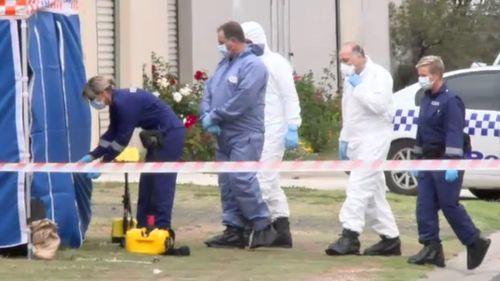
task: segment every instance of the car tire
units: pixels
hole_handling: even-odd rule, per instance
[[[398,194],[405,195],[409,195],[413,196],[417,194],[417,182],[416,178],[411,175],[409,171],[384,171],[386,183],[390,191]],[[388,155],[388,160],[409,160],[414,159],[414,147],[415,141],[412,139],[401,139],[392,142]]]
[[[483,200],[492,201],[500,200],[500,189],[485,189],[469,188],[469,191],[475,196],[479,199]]]

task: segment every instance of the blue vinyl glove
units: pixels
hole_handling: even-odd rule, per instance
[[[95,159],[89,154],[86,155],[76,162],[81,163],[89,163],[93,161]]]
[[[212,125],[206,128],[207,132],[208,132],[213,135],[218,136],[220,135],[221,131],[220,127],[217,125]]]
[[[340,141],[339,146],[339,159],[342,160],[349,160],[349,157],[348,159],[347,154],[348,142],[344,141]]]
[[[349,76],[348,81],[354,88],[360,84],[361,84],[362,81],[361,78],[358,74],[354,74],[354,75]]]
[[[92,173],[88,173],[86,174],[87,178],[92,179],[96,179],[100,177],[101,175],[101,173],[97,172],[90,172]]]
[[[413,177],[418,177],[419,171],[415,170],[411,170],[410,173]]]
[[[205,130],[208,130],[208,128],[217,124],[214,124],[210,113],[203,115],[201,122],[202,120],[202,125]]]
[[[458,170],[446,170],[445,173],[445,181],[449,183],[454,182],[458,177]]]
[[[298,126],[293,124],[289,124],[288,126],[288,130],[285,139],[285,145],[286,149],[293,149],[297,148],[299,140],[298,133]]]

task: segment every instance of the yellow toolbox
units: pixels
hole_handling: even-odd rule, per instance
[[[125,247],[128,252],[135,253],[143,254],[160,255],[165,254],[171,249],[173,249],[175,237],[172,231],[157,228],[150,230],[146,228],[135,228],[127,231],[126,236],[125,243]]]

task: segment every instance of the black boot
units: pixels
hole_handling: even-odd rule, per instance
[[[492,240],[479,236],[472,244],[467,246],[467,268],[470,270],[474,269],[479,266],[482,262],[488,250]]]
[[[249,246],[251,249],[261,247],[271,247],[276,240],[278,236],[276,231],[272,225],[271,223],[269,226],[262,230],[256,231],[255,230],[251,233],[249,241]]]
[[[399,238],[400,237],[393,238],[391,239],[381,235],[381,241],[375,244],[364,250],[364,255],[368,255],[373,256],[373,255],[388,256],[400,256],[401,254],[401,242]]]
[[[444,254],[441,242],[437,241],[430,242],[426,242],[420,252],[413,256],[409,257],[408,263],[422,265],[427,264],[431,264],[435,265],[439,267],[445,267],[445,261]]]
[[[335,242],[329,245],[325,252],[328,255],[359,255],[360,243],[359,238],[358,240],[359,235],[358,233],[347,229],[344,229],[342,233],[340,238]]]
[[[204,242],[208,247],[221,248],[238,248],[242,249],[245,248],[246,244],[243,233],[243,229],[238,227],[230,226],[226,226],[226,228],[222,234],[214,236],[210,238]]]
[[[273,247],[292,248],[292,239],[290,229],[289,219],[286,217],[280,217],[275,220],[273,224],[278,236],[274,243],[272,245]]]

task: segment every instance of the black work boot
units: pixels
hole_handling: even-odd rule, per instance
[[[251,234],[249,240],[249,247],[252,249],[260,247],[271,247],[275,241],[277,239],[278,235],[272,224],[271,224],[262,230],[257,231],[253,230]]]
[[[467,268],[470,270],[474,269],[479,266],[482,262],[488,250],[492,240],[479,236],[472,244],[467,246]]]
[[[340,238],[335,242],[329,245],[325,252],[328,255],[359,255],[360,243],[359,238],[358,240],[359,235],[358,233],[347,229],[344,229],[342,233]]]
[[[401,254],[401,242],[399,238],[400,237],[392,238],[388,238],[385,236],[381,235],[381,241],[365,249],[363,255],[367,255],[374,256],[372,255],[389,256],[400,256]]]
[[[437,241],[433,241],[431,242],[426,242],[421,250],[415,255],[408,258],[408,263],[420,265],[429,264],[435,265],[439,267],[445,267],[445,261],[443,249],[441,242]]]
[[[278,236],[277,238],[271,246],[273,247],[292,248],[292,236],[291,236],[289,220],[287,217],[279,217],[274,221],[273,225],[276,231]]]
[[[204,242],[208,247],[221,248],[238,248],[242,249],[245,248],[246,244],[243,233],[243,229],[238,227],[228,225],[222,234],[217,235],[210,238]]]

